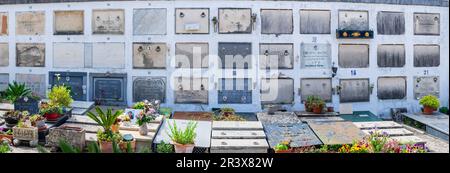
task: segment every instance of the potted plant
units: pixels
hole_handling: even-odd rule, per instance
[[[32,126],[37,127],[39,131],[45,130],[47,127],[45,123],[45,119],[46,120],[43,116],[38,114],[35,114],[33,115],[29,118],[31,122]]]
[[[38,143],[38,130],[36,127],[32,126],[29,117],[25,116],[24,116],[13,129],[13,136],[14,140],[13,141],[14,145],[20,145],[22,141],[28,141],[30,146],[31,147],[35,147]]]
[[[24,116],[28,116],[28,111],[22,111],[24,112],[18,111],[9,111],[5,113],[3,117],[5,121],[7,127],[13,127],[18,124],[18,123]]]
[[[157,153],[172,153],[174,152],[174,148],[173,145],[169,144],[170,143],[166,143],[163,141],[159,144],[157,144],[157,148],[156,149]]]
[[[193,121],[188,122],[186,129],[184,131],[178,128],[175,121],[174,121],[172,126],[169,122],[168,124],[171,132],[172,133],[168,134],[174,144],[176,154],[177,153],[192,153],[194,146],[194,141],[196,137],[196,132],[195,132],[197,125],[197,123],[191,122]]]
[[[135,103],[132,107],[134,109],[144,109],[145,103],[143,102],[139,102]]]
[[[305,110],[308,112],[313,112],[312,106],[312,102],[313,102],[320,99],[320,98],[321,97],[317,96],[311,95],[313,96],[308,96],[306,100],[304,102]]]
[[[228,117],[235,114],[235,110],[233,108],[225,107],[221,109],[221,116],[226,117]]]
[[[31,96],[32,93],[30,89],[25,86],[25,84],[20,84],[14,81],[14,82],[9,84],[8,87],[5,92],[6,100],[7,100],[14,104],[16,101],[23,97],[26,97]]]
[[[39,114],[43,115],[48,121],[56,121],[63,113],[63,109],[60,107],[55,105],[51,105],[45,102],[42,102],[39,110]]]
[[[309,104],[309,105],[311,108],[313,112],[314,113],[318,114],[322,113],[323,109],[324,105],[325,107],[325,102],[320,98],[318,98],[314,100],[310,103]]]
[[[278,153],[292,153],[292,150],[290,146],[290,141],[282,141],[281,143],[277,144],[274,148],[275,152]]]
[[[97,115],[91,112],[87,112],[87,116],[99,124],[103,129],[103,131],[98,131],[97,134],[98,142],[102,151],[103,152],[112,153],[113,151],[113,142],[114,140],[117,144],[122,138],[120,134],[116,132],[116,133],[112,131],[112,126],[116,121],[119,115],[120,115],[124,112],[121,110],[116,111],[113,113],[111,108],[110,108],[105,112],[104,112],[98,107],[95,108]]]
[[[423,105],[423,114],[428,115],[434,114],[432,113],[439,108],[440,104],[439,99],[435,96],[431,95],[427,95],[427,96],[422,97],[419,102],[420,105]]]
[[[70,106],[73,101],[73,100],[70,94],[71,90],[67,87],[63,85],[58,85],[60,86],[54,86],[48,94],[49,104],[67,108],[70,107]]]

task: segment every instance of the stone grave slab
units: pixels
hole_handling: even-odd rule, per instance
[[[92,28],[93,34],[116,34],[120,35],[124,34],[125,28],[125,13],[123,9],[103,9],[101,10],[93,10],[92,13]]]
[[[267,153],[269,146],[266,140],[264,139],[212,139],[211,142],[211,147],[210,152],[213,153]]]
[[[264,126],[268,141],[271,148],[274,148],[278,144],[282,142],[287,140],[291,141],[290,146],[295,148],[296,147],[301,147],[319,145],[323,144],[310,128],[307,124],[302,123],[296,124],[278,124],[264,124]]]
[[[133,12],[133,34],[136,35],[166,35],[167,29],[167,9],[159,8],[150,8],[146,9],[142,8],[143,9],[134,9]]]
[[[301,67],[303,69],[317,69],[330,68],[331,66],[331,44],[325,43],[304,43],[302,42],[300,46]]]
[[[110,68],[121,69],[125,68],[125,44],[123,43],[93,43],[92,46],[92,67],[95,68]]]
[[[166,77],[133,77],[133,100],[134,102],[138,102],[144,100],[159,100],[162,102],[160,103],[165,103],[166,93],[166,86],[167,84]]]
[[[440,35],[440,14],[436,13],[414,13],[414,34],[417,35]]]
[[[43,43],[17,43],[16,46],[16,66],[19,67],[45,67],[45,44]]]
[[[402,76],[398,77],[379,77],[377,83],[377,94],[378,98],[382,100],[395,99],[403,99],[406,97],[406,93],[407,85],[406,77],[400,77]]]
[[[435,95],[433,96],[439,97],[440,90],[440,80],[439,76],[415,76],[414,75],[413,80],[414,86],[413,84],[414,89],[413,90],[414,94],[414,98],[418,100],[424,96],[429,95]]]
[[[0,103],[0,110],[5,111],[15,110],[14,109],[14,105],[9,103]]]
[[[175,11],[175,30],[177,34],[208,34],[209,32],[209,9],[207,8],[176,8]]]
[[[55,11],[54,14],[54,34],[57,35],[83,35],[84,31],[84,11]]]
[[[1,12],[0,15],[0,36],[7,35],[8,35],[8,13],[4,12]]]
[[[30,88],[32,92],[36,94],[42,98],[46,98],[46,93],[47,89],[46,84],[46,75],[44,74],[23,74],[17,73],[16,76],[16,81],[19,83],[23,83],[28,87]]]
[[[309,125],[309,123],[318,122],[331,122],[342,121],[346,121],[346,120],[338,116],[332,116],[330,117],[302,117],[300,118],[302,122],[308,123]]]
[[[421,138],[420,138],[416,136],[392,136],[388,138],[392,139],[398,141],[398,142],[403,144],[410,143],[420,144],[424,144],[427,142]]]
[[[236,130],[213,130],[212,133],[212,138],[215,139],[265,139],[266,137],[264,131],[260,130],[250,130],[246,131]]]
[[[343,119],[347,121],[356,122],[370,122],[377,121],[381,121],[383,120],[372,113],[373,112],[367,111],[355,111],[351,114],[340,114],[339,116]]]
[[[402,128],[398,128],[394,129],[380,129],[362,130],[362,131],[368,135],[372,133],[379,132],[377,133],[386,134],[389,136],[409,136],[414,135],[414,133],[406,129]]]
[[[405,33],[405,16],[403,12],[399,12],[380,11],[377,15],[377,33],[381,35],[401,35]]]
[[[227,69],[249,69],[251,68],[252,60],[252,55],[251,57],[252,52],[251,43],[237,43],[223,42],[219,42],[218,49],[218,55],[220,59],[221,63],[220,67],[218,68]]]
[[[218,101],[219,104],[251,104],[252,102],[252,86],[251,82],[252,80],[248,78],[223,78],[219,79]]]
[[[9,74],[4,73],[6,74],[1,73],[0,76],[0,91],[4,91],[8,88],[9,82]]]
[[[414,46],[414,67],[438,67],[440,64],[440,45],[430,44],[417,44],[415,45]]]
[[[176,68],[208,68],[209,64],[209,44],[207,43],[195,42],[197,43],[176,43],[175,46],[175,53],[176,57],[175,58]]]
[[[294,80],[291,78],[267,78],[265,79],[261,79],[261,104],[290,104],[294,102]]]
[[[304,9],[300,10],[300,33],[303,34],[330,34],[330,26],[331,12],[328,10],[302,10]]]
[[[344,144],[350,144],[355,140],[361,140],[365,135],[362,131],[351,122],[347,122],[343,121],[345,122],[313,122],[309,124],[308,124],[315,133],[319,138],[323,144],[327,145]]]
[[[302,111],[295,111],[297,112],[293,112],[299,117],[329,117],[338,116],[339,114],[335,112],[325,112],[320,114],[316,114],[312,112]]]
[[[82,101],[86,101],[87,99],[87,73],[83,72],[49,72],[49,83],[52,88],[55,85],[63,85],[70,86],[71,90],[71,95],[74,100]]]
[[[369,83],[369,79],[341,79],[340,82],[340,92],[339,90],[340,96],[340,101],[341,103],[354,102],[368,102],[370,99]]]
[[[120,127],[120,130],[131,131],[139,131],[139,126],[137,124],[127,125],[122,124]],[[147,123],[147,127],[149,132],[157,132],[160,126],[160,123],[156,122],[151,122],[153,123]]]
[[[259,63],[260,61],[260,69],[293,69],[294,59],[293,44],[286,43],[280,44],[282,43],[263,43],[265,44],[260,44],[260,52],[259,54],[260,58]]]
[[[86,132],[87,133],[96,133],[100,130],[101,132],[103,129],[102,127],[98,125],[89,124],[73,123],[69,123],[67,122],[62,125],[73,127],[76,127],[84,129]]]
[[[6,43],[0,43],[0,67],[5,67],[9,66],[9,45]]]
[[[369,66],[369,45],[365,44],[339,44],[338,49],[338,63],[341,68],[368,68]]]
[[[172,118],[173,119],[187,120],[204,121],[212,121],[213,119],[213,113],[211,112],[174,112]]]
[[[292,34],[293,32],[293,13],[291,9],[261,9],[261,33],[264,34]]]
[[[97,101],[104,105],[125,105],[127,96],[126,97],[127,75],[125,74],[121,74],[99,73],[90,73],[91,97],[93,101]]]
[[[219,32],[220,34],[237,33],[251,33],[253,28],[251,8],[219,8],[218,23]]]
[[[208,78],[197,78],[179,77],[175,77],[174,80],[174,86],[178,89],[174,91],[175,99],[175,103],[184,104],[207,104],[208,102]]]
[[[398,128],[403,128],[403,125],[397,123],[392,121],[377,121],[373,122],[353,122],[354,125],[361,129],[372,129],[376,128],[381,129]]]
[[[23,12],[16,12],[16,26],[15,33],[18,35],[44,35],[45,33],[45,22],[46,24],[45,15],[45,11],[25,11]]]
[[[73,115],[65,122],[68,123],[75,123],[84,124],[97,125],[97,123],[93,120],[87,116],[81,115]]]
[[[197,136],[195,140],[195,147],[208,148],[210,147],[211,139],[211,124],[213,123],[206,121],[194,121],[198,123],[197,126],[196,130]],[[161,143],[162,140],[166,143],[173,143],[167,133],[171,133],[168,125],[169,122],[172,126],[175,121],[176,123],[178,128],[183,129],[185,129],[189,121],[187,120],[182,120],[166,119],[163,123],[154,140],[154,143],[157,144]]]
[[[432,115],[424,115],[421,113],[403,113],[402,116],[410,118],[423,124],[426,126],[425,131],[430,134],[448,141],[449,129],[449,116],[441,113],[435,113]]]
[[[262,130],[263,128],[263,126],[261,122],[257,121],[213,121],[212,124],[212,129],[215,130]]]
[[[62,68],[84,68],[86,63],[85,60],[85,51],[86,53],[85,47],[85,43],[53,43],[53,67]]]
[[[368,11],[352,11],[340,10],[338,16],[339,24],[338,28],[341,30],[353,30],[362,31],[369,30],[369,22]]]
[[[378,45],[377,52],[377,61],[378,67],[404,67],[405,65],[405,46],[402,44],[380,44],[382,45]]]
[[[301,120],[292,112],[276,112],[272,115],[271,115],[266,112],[258,112],[257,115],[258,120],[264,124],[294,124],[301,123]]]
[[[166,58],[168,50],[167,49],[167,45],[164,43],[133,43],[133,68],[142,69],[165,69],[166,67]]]

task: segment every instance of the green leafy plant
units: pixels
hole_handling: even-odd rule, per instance
[[[97,134],[98,140],[107,141],[114,141],[119,138],[117,137],[121,134],[117,134],[113,133],[111,128],[112,126],[116,121],[119,115],[120,116],[123,112],[123,110],[118,110],[113,113],[111,108],[108,108],[106,112],[102,111],[101,108],[97,107],[95,108],[97,115],[93,114],[95,113],[89,112],[88,111],[87,116],[99,124],[103,128],[103,132],[100,132]]]
[[[422,97],[419,102],[419,104],[425,106],[435,109],[439,108],[440,104],[439,100],[436,96],[432,95],[428,95],[423,97]]]
[[[49,93],[47,95],[50,101],[49,102],[50,105],[61,107],[70,107],[70,106],[73,101],[73,100],[70,94],[71,91],[67,87],[63,85],[58,85],[60,86],[53,86],[53,87]]]
[[[25,86],[25,84],[21,83],[17,83],[15,80],[14,82],[9,84],[7,90],[5,91],[6,99],[13,103],[14,103],[19,99],[23,97],[27,97],[31,96],[32,92],[30,89]]]
[[[440,112],[444,114],[447,114],[448,116],[449,112],[448,107],[442,107],[439,109],[439,113]]]
[[[282,142],[277,144],[274,148],[275,151],[285,151],[290,149],[290,142],[288,141],[284,141]]]
[[[313,109],[316,108],[323,108],[325,105],[325,101],[319,97],[316,97],[310,101],[308,105]]]
[[[134,109],[144,109],[145,105],[145,103],[143,102],[139,102],[135,103],[132,107]]]
[[[11,148],[10,148],[8,143],[6,142],[2,142],[0,145],[0,153],[7,153],[11,151]]]
[[[188,122],[186,129],[184,131],[180,129],[179,130],[175,121],[174,121],[172,126],[169,122],[168,124],[171,132],[172,133],[168,134],[172,141],[182,145],[189,144],[194,144],[195,136],[196,138],[196,133],[195,131],[197,126],[197,122],[193,122],[193,121]]]
[[[166,143],[163,141],[159,144],[158,144],[156,149],[157,153],[172,153],[174,152],[174,148],[173,145],[169,144],[170,143]]]
[[[59,114],[63,114],[63,110],[62,107],[57,106],[53,106],[52,104],[52,106],[42,107],[39,109],[39,114],[43,115],[48,114],[56,113]]]

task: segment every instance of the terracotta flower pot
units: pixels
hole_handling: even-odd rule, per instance
[[[123,152],[127,152],[127,144],[128,142],[121,142],[120,142],[119,146],[122,151]],[[134,140],[129,142],[130,143],[131,145],[131,151],[134,152],[136,151],[136,141],[134,138]]]
[[[322,107],[313,107],[313,113],[317,114],[321,114],[323,109]]]
[[[327,107],[327,112],[334,112],[334,107]]]
[[[1,134],[0,135],[0,142],[4,140],[2,139],[9,139],[9,141],[13,141],[13,135]]]
[[[102,153],[113,153],[113,148],[112,141],[98,141],[99,143],[100,149]]]
[[[50,114],[45,114],[46,119],[49,121],[53,121],[57,120],[60,116],[60,114],[56,113],[48,113]]]
[[[193,144],[184,144],[186,145],[179,144],[174,142],[175,153],[192,153],[195,145]]]
[[[428,115],[432,115],[435,110],[435,109],[432,108],[428,106],[424,106],[423,113],[423,114]]]

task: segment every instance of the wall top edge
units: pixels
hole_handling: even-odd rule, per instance
[[[381,4],[404,5],[415,5],[432,6],[449,7],[449,0],[280,0],[283,1],[304,1],[327,2],[334,2],[357,3],[368,3]],[[20,4],[43,3],[58,3],[79,2],[102,2],[111,1],[109,2],[118,1],[131,1],[129,0],[0,0],[0,5],[11,4]],[[279,0],[222,0],[225,1],[281,1]],[[187,0],[151,0],[154,1],[189,1]],[[191,0],[194,1],[209,1],[207,0]],[[137,1],[149,1],[147,0],[134,0]]]

